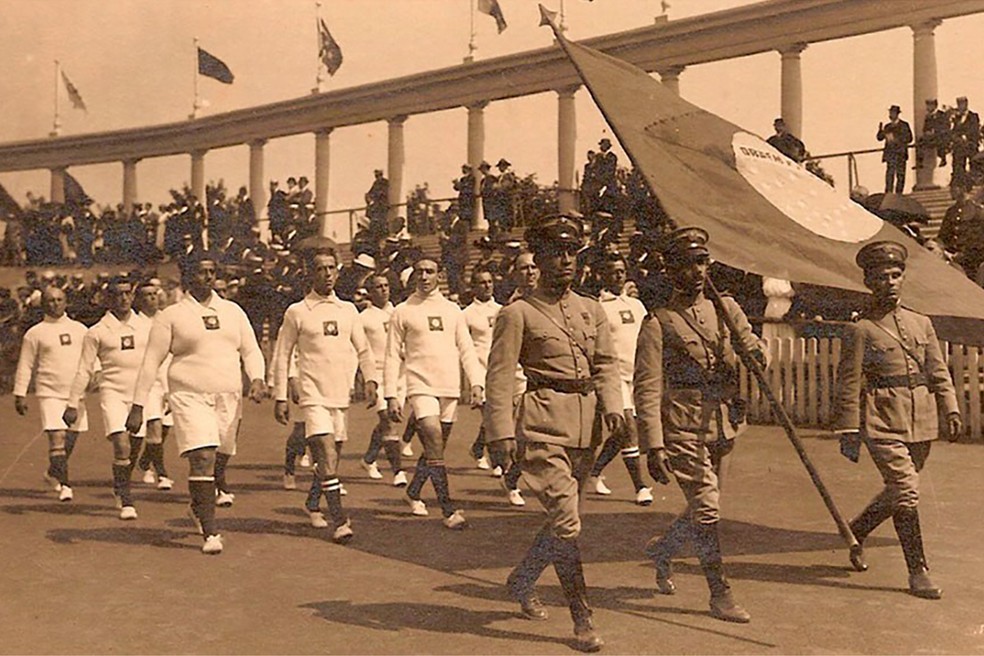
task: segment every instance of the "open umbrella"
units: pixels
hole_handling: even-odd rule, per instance
[[[919,223],[926,224],[929,220],[929,212],[915,199],[895,193],[876,193],[868,196],[863,202],[864,207],[884,220],[889,222],[898,227],[911,223]]]

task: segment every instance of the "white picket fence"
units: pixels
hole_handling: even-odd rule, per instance
[[[797,426],[810,427],[823,427],[828,425],[833,411],[833,396],[837,381],[837,365],[840,357],[841,343],[839,338],[774,338],[766,341],[770,356],[770,364],[766,371],[766,378],[776,397]],[[947,361],[956,387],[958,402],[965,426],[965,437],[974,440],[984,440],[984,427],[982,423],[982,403],[984,396],[982,369],[984,358],[981,347],[941,342],[941,348]],[[742,397],[748,400],[748,414],[750,422],[764,424],[777,423],[767,398],[753,375],[742,366],[740,373],[740,389]]]

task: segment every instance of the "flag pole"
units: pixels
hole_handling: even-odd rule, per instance
[[[317,64],[316,85],[312,90],[313,95],[324,91],[326,79],[324,72],[323,63],[320,56],[320,50],[322,46],[322,37],[320,21],[321,21],[321,10],[322,4],[320,1],[315,3],[316,9],[316,27],[318,50]]]
[[[55,66],[54,77],[54,109],[53,126],[49,136],[54,137],[60,136],[62,126],[60,117],[59,94],[60,61],[56,59],[54,62]]]
[[[199,65],[198,61],[199,57],[198,50],[199,50],[198,43],[199,41],[197,37],[193,37],[194,51],[194,96],[192,113],[189,115],[189,119],[193,120],[197,118],[200,107],[201,107],[199,95]]]
[[[470,0],[470,34],[468,46],[468,54],[463,59],[463,63],[470,63],[474,61],[474,53],[477,49],[475,41],[476,37],[475,22],[476,4],[477,0]]]

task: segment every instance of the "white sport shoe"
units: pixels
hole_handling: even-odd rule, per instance
[[[608,488],[604,481],[604,476],[593,477],[592,475],[589,479],[589,490],[590,490],[599,495],[612,495],[612,490]]]
[[[202,547],[202,553],[208,555],[215,555],[220,554],[223,550],[224,545],[221,535],[216,534],[207,536]]]
[[[219,507],[231,507],[233,504],[235,499],[235,495],[218,489],[216,493],[215,505]]]
[[[405,472],[401,470],[394,475],[393,480],[393,486],[398,487],[404,487],[408,485],[407,477]]]
[[[162,476],[158,478],[157,489],[165,491],[173,489],[174,482],[173,480],[165,476]]]
[[[401,452],[402,456],[407,457],[413,457],[413,452],[411,444],[408,442],[404,442]]]
[[[297,488],[295,475],[291,474],[284,474],[283,481],[283,490],[296,490]]]
[[[60,486],[59,493],[59,501],[64,502],[69,502],[73,500],[73,492],[71,487],[66,485],[64,486]]]
[[[405,498],[411,510],[412,515],[421,517],[428,516],[428,511],[424,502],[418,499],[413,499],[407,496]]]
[[[644,487],[637,490],[635,502],[641,506],[648,506],[652,504],[654,499],[651,487]]]
[[[507,491],[507,496],[510,504],[514,506],[525,506],[526,504],[525,500],[522,496],[520,489],[512,489]]]
[[[300,466],[303,468],[308,468],[312,467],[312,462],[310,457],[306,452],[302,457],[300,461]]]
[[[367,473],[369,478],[378,480],[383,478],[383,476],[380,472],[376,463],[375,462],[367,463],[363,460],[359,460],[362,467]]]
[[[200,520],[195,513],[191,505],[189,505],[187,509],[188,518],[189,517],[196,532],[201,535],[204,535],[203,528]]]
[[[351,527],[351,520],[346,520],[343,524],[335,528],[332,537],[333,542],[341,544],[348,542],[353,537],[354,533],[353,529]]]
[[[62,487],[60,483],[57,479],[53,477],[46,471],[43,474],[43,479],[48,486],[50,486],[53,491],[59,492]]]
[[[462,511],[460,510],[456,510],[449,516],[444,518],[443,521],[444,526],[449,529],[458,530],[465,528],[467,526],[467,522]]]
[[[149,485],[153,485],[156,480],[155,473],[150,469],[143,472],[142,481],[145,484]]]
[[[491,464],[487,456],[484,455],[478,458],[476,463],[476,467],[481,470],[491,470]]]
[[[134,507],[129,505],[127,506],[123,506],[120,511],[119,518],[122,520],[133,520],[137,519],[137,513]]]
[[[310,523],[313,528],[327,528],[329,524],[328,523],[324,515],[321,511],[309,511]]]
[[[494,477],[498,478],[503,476],[503,470],[501,466],[497,466],[492,469],[491,474]]]

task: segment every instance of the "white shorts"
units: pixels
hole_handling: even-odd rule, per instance
[[[236,439],[242,414],[242,394],[238,392],[208,393],[186,392],[172,392],[168,397],[173,416],[175,440],[180,454],[203,447],[217,447],[220,453],[232,456],[236,454]]]
[[[174,427],[174,417],[169,405],[167,412],[162,416],[161,421],[163,427]]]
[[[301,415],[305,430],[305,438],[317,435],[331,435],[336,443],[347,441],[346,408],[332,408],[320,405],[301,406]]]
[[[623,402],[623,410],[631,410],[635,416],[634,389],[634,382],[621,380],[621,386]]]
[[[421,419],[432,416],[439,416],[441,423],[451,423],[455,422],[458,399],[450,397],[437,397],[426,395],[415,395],[408,398],[413,414],[417,419]]]
[[[103,417],[106,436],[126,431],[126,419],[132,404],[123,396],[113,392],[100,391],[100,406]],[[146,414],[144,421],[135,437],[142,437],[146,435]]]
[[[80,402],[78,409],[78,418],[73,426],[67,427],[62,418],[68,403],[67,399],[61,399],[49,397],[38,397],[38,401],[42,425],[42,430],[48,431],[63,430],[78,432],[84,432],[88,430],[88,424],[86,406],[84,401]]]
[[[162,418],[163,414],[164,398],[163,386],[159,382],[155,382],[150,390],[147,401],[144,407],[144,417],[145,421],[149,421]]]

